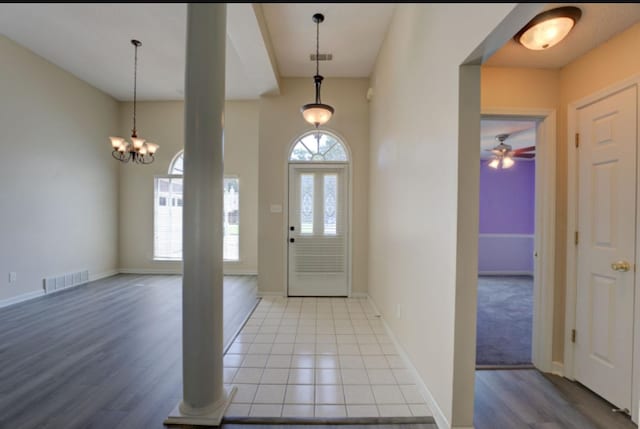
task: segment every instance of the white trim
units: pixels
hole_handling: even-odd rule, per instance
[[[18,295],[13,297],[0,300],[0,308],[6,307],[26,301],[43,296],[45,295],[45,291],[41,290],[34,291]]]
[[[554,361],[552,363],[552,368],[551,373],[558,376],[563,377],[564,375],[564,366],[562,362]]]
[[[479,237],[488,238],[533,238],[536,236],[533,234],[520,234],[498,233],[479,233]]]
[[[373,300],[369,295],[368,300],[376,315],[381,321],[387,333],[392,341],[398,352],[400,357],[408,370],[416,381],[418,389],[432,414],[438,428],[443,429],[452,428],[444,413],[441,409],[430,391],[420,376],[417,370],[411,361],[408,355],[397,339],[394,333],[386,322],[381,313]],[[462,429],[462,427],[457,427],[457,429]]]
[[[228,269],[223,269],[223,274],[226,275],[230,275],[239,276],[243,275],[250,276],[256,276],[258,275],[257,270],[253,269],[234,269],[226,270]],[[228,267],[231,268],[233,267]]]
[[[205,413],[191,414],[184,414],[181,410],[182,400],[177,404],[169,415],[164,421],[164,425],[184,425],[207,426],[220,426],[225,413],[228,408],[231,404],[233,398],[238,388],[235,386],[225,388],[225,393],[221,399],[203,411]]]
[[[564,344],[564,376],[570,379],[575,379],[574,372],[574,349],[571,340],[571,330],[575,329],[577,297],[577,249],[574,242],[574,236],[578,223],[578,168],[577,149],[574,144],[568,144],[567,181],[567,222],[566,285],[565,321]],[[577,130],[577,111],[581,108],[635,85],[640,91],[640,75],[635,75],[594,92],[590,95],[569,103],[567,107],[567,141],[572,143]],[[636,292],[634,307],[634,326],[632,376],[633,383],[631,403],[632,407],[632,421],[637,423],[640,418],[640,410],[633,405],[640,403],[640,293]],[[640,228],[636,227],[636,266],[640,266]],[[636,142],[638,146],[638,128],[640,124],[640,109],[637,108]],[[640,147],[637,153],[636,175],[640,173]],[[636,291],[640,290],[640,276],[635,275],[634,287]],[[640,196],[636,185],[637,214],[640,214]],[[637,175],[636,184],[640,180]]]
[[[478,274],[482,276],[534,276],[534,272],[522,271],[479,271]]]
[[[352,292],[350,296],[350,298],[369,298],[369,296],[367,292]]]
[[[281,292],[275,291],[264,291],[258,290],[257,292],[257,296],[260,297],[286,297],[286,295]]]
[[[182,269],[168,269],[150,268],[152,269],[144,268],[122,268],[118,271],[123,274],[134,274],[147,275],[151,275],[155,274],[162,275],[182,274]]]
[[[556,110],[549,109],[498,108],[500,109],[484,109],[481,113],[482,118],[500,119],[529,118],[540,121],[536,134],[536,161],[535,212],[536,224],[534,238],[534,255],[539,255],[535,258],[534,269],[534,305],[532,343],[532,360],[535,367],[544,372],[550,372],[552,367],[554,290],[555,286],[555,266],[556,170],[557,147],[556,136]]]
[[[95,274],[89,276],[89,282],[96,281],[105,278],[120,274],[121,271],[118,269],[113,269],[111,270],[105,271],[101,273]]]

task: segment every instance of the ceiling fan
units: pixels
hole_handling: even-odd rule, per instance
[[[535,151],[535,146],[531,146],[514,150],[513,150],[511,145],[505,143],[505,141],[511,134],[499,134],[494,138],[500,143],[489,151],[495,155],[488,164],[489,167],[496,169],[503,168],[511,168],[515,163],[514,158],[534,158],[535,154],[530,152]]]

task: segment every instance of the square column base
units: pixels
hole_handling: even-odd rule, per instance
[[[195,416],[182,414],[180,410],[180,404],[177,405],[166,419],[165,418],[164,424],[169,425],[185,425],[208,426],[218,426],[221,424],[224,414],[231,403],[234,396],[238,388],[234,386],[227,390],[226,389],[225,397],[215,409],[211,413]]]

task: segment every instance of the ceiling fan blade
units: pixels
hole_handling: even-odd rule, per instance
[[[525,153],[516,154],[518,153],[514,154],[512,154],[512,157],[517,158],[534,158],[535,156],[535,154]]]
[[[515,154],[519,154],[522,153],[535,151],[536,146],[528,146],[530,147],[520,148],[513,151]]]

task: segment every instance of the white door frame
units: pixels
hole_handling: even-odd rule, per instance
[[[567,129],[568,155],[567,178],[567,244],[566,267],[566,298],[564,344],[564,376],[574,381],[574,352],[571,337],[572,330],[576,328],[577,274],[577,250],[575,244],[575,233],[578,223],[578,180],[577,149],[574,143],[577,130],[577,110],[587,105],[634,85],[640,89],[640,74],[632,77],[597,91],[588,96],[568,104],[567,113]],[[631,412],[633,421],[637,423],[639,419],[640,381],[640,296],[638,276],[636,274],[634,285],[635,290],[633,348],[633,367],[632,407]],[[640,241],[640,228],[636,228],[636,255],[635,266],[640,266],[640,253],[637,248]],[[638,176],[636,176],[636,196],[637,204],[636,213],[640,213],[640,198],[638,198]],[[638,152],[636,175],[640,169],[640,149]],[[637,122],[640,126],[640,109],[637,109]]]
[[[534,255],[537,255],[534,270],[533,318],[532,341],[532,362],[535,367],[544,372],[560,372],[558,365],[552,362],[554,293],[555,287],[555,231],[556,209],[556,109],[536,109],[503,108],[499,109],[482,109],[481,119],[529,119],[539,121],[541,132],[536,134],[535,199],[535,216]]]
[[[276,294],[288,298],[289,271],[288,266],[288,257],[289,245],[288,241],[289,231],[289,168],[291,164],[301,164],[314,166],[331,165],[346,165],[348,180],[347,187],[348,191],[347,242],[348,250],[347,255],[348,297],[353,297],[352,286],[352,270],[353,266],[352,249],[352,237],[353,191],[353,157],[351,149],[349,145],[342,135],[331,129],[324,128],[319,130],[320,131],[334,136],[344,147],[348,157],[348,162],[295,162],[289,160],[291,152],[301,137],[314,130],[308,130],[301,133],[293,139],[287,147],[284,166],[285,170],[284,179],[284,192],[283,205],[280,209],[284,211],[282,218],[283,220],[283,235],[282,239],[283,247],[283,261],[284,283],[282,287],[282,293]]]

